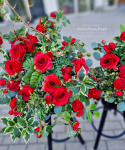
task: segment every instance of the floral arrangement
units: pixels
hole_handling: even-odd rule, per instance
[[[94,78],[97,83],[97,90],[98,88],[101,92],[101,97],[104,97],[106,101],[107,101],[110,103],[114,103],[117,105],[117,109],[120,111],[125,111],[125,69],[125,25],[120,25],[120,27],[121,35],[114,38],[115,42],[111,42],[107,44],[108,43],[104,40],[100,43],[92,43],[92,47],[93,47],[95,51],[99,51],[104,55],[101,57],[100,53],[96,52],[93,53],[94,58],[99,61],[100,61],[100,66],[95,68],[95,69],[90,68],[90,74],[93,75]]]
[[[50,17],[47,16],[39,19],[39,23],[35,28],[30,25],[30,23],[22,22],[27,26],[20,29],[14,30],[8,34],[2,35],[1,32],[0,41],[0,51],[4,57],[4,61],[0,65],[4,71],[0,73],[0,104],[7,104],[10,108],[9,114],[13,116],[13,118],[0,118],[5,126],[5,127],[1,129],[0,133],[5,134],[9,133],[13,141],[14,141],[18,138],[24,137],[26,143],[35,132],[37,137],[38,138],[47,137],[49,133],[53,133],[52,128],[59,122],[63,123],[69,127],[67,133],[69,137],[75,136],[81,132],[78,121],[71,121],[71,117],[77,116],[78,117],[82,117],[84,121],[86,115],[91,123],[92,117],[92,113],[98,118],[100,117],[99,113],[96,109],[96,101],[100,96],[101,92],[95,88],[96,82],[91,78],[86,75],[89,69],[88,65],[89,59],[85,61],[84,57],[87,56],[84,44],[81,41],[71,37],[63,37],[64,40],[62,42],[61,30],[64,25],[71,23],[64,15],[63,17],[63,12],[54,12],[50,13]],[[3,45],[3,40],[8,40],[11,46],[10,50],[6,50]],[[54,113],[55,115],[54,123],[51,125],[49,125],[49,120]],[[5,2],[11,7],[18,17],[17,19],[22,21],[22,19],[16,12],[13,8],[8,1]],[[31,35],[28,30],[28,26],[35,33]],[[15,21],[13,17],[14,16],[10,16],[11,20]],[[90,103],[90,98],[93,100]]]

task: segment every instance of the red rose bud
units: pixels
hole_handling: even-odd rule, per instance
[[[4,44],[3,43],[3,41],[0,35],[0,45]]]
[[[125,31],[123,31],[120,36],[120,40],[123,41],[125,41]]]
[[[43,125],[42,124],[40,129],[40,127],[35,128],[36,131],[40,131],[42,129]]]
[[[16,111],[17,109],[17,99],[16,98],[12,98],[10,102],[10,106],[12,110]]]
[[[75,130],[78,129],[79,125],[79,122],[77,121],[75,121],[75,124],[71,127]]]
[[[47,31],[47,27],[44,27],[44,23],[40,23],[36,26],[36,30],[40,31],[38,32],[46,33]]]
[[[115,67],[113,68],[115,72],[116,71],[118,70],[118,67]]]
[[[83,53],[81,52],[77,52],[77,56],[78,58],[82,58],[83,57]]]
[[[65,49],[64,48],[64,46],[60,47],[61,50]]]
[[[77,131],[79,135],[81,132],[81,128],[78,128]]]
[[[71,67],[66,67],[65,69],[65,73],[70,74],[71,72]]]
[[[36,133],[36,137],[39,138],[43,137],[42,136],[41,132],[40,134],[38,133]]]
[[[84,47],[85,44],[82,42],[81,45],[82,46]]]
[[[113,93],[117,96],[122,96],[123,94],[123,92],[121,91],[116,91]]]
[[[53,22],[49,20],[51,23],[52,24],[48,27],[51,28],[53,27]]]
[[[104,40],[103,39],[101,43],[104,44],[107,42]]]
[[[87,56],[90,57],[92,55],[89,53],[87,53]]]
[[[70,84],[73,84],[73,80],[71,79],[67,80],[72,83]]]
[[[89,90],[88,96],[89,98],[98,99],[100,98],[101,93],[98,89],[94,88],[93,88]]]
[[[70,78],[71,80],[71,76],[68,74],[66,72],[63,76],[63,79],[66,83]]]
[[[64,41],[63,40],[62,44],[64,47],[68,45],[68,43]]]
[[[3,89],[3,94],[6,94],[7,93],[7,89],[5,89],[4,91]]]
[[[71,44],[74,44],[76,40],[75,38],[72,38]]]
[[[16,33],[15,29],[14,32],[15,33]]]
[[[5,85],[5,79],[3,78],[1,79],[0,80],[0,86],[4,87]]]
[[[56,16],[54,12],[51,12],[50,15],[50,17],[56,17]]]

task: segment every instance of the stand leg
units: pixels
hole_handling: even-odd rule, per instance
[[[125,111],[123,111],[123,112],[124,122],[125,120]]]
[[[83,144],[85,144],[85,142],[81,135],[82,134],[78,134],[77,138],[78,138],[80,143]],[[71,121],[76,121],[76,119],[75,118],[71,118]]]
[[[53,149],[52,146],[52,135],[53,134],[49,133],[48,138],[48,150],[52,150]],[[51,124],[51,118],[48,120],[49,124],[50,126]]]
[[[98,132],[97,137],[95,142],[94,149],[95,150],[99,147],[98,146],[100,139],[102,131],[104,126],[105,120],[107,115],[108,109],[109,104],[107,102],[104,107],[103,112],[100,123]]]

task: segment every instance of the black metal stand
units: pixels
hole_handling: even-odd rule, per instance
[[[100,123],[99,128],[99,129],[96,128],[92,120],[92,126],[95,130],[96,131],[98,132],[97,135],[94,147],[94,150],[97,150],[101,135],[102,136],[103,136],[107,138],[114,138],[112,139],[117,138],[118,138],[124,135],[125,134],[125,130],[121,133],[119,135],[113,136],[107,135],[102,133],[105,122],[107,116],[108,110],[113,109],[114,109],[114,114],[115,116],[117,112],[121,114],[124,118],[125,120],[125,112],[121,113],[122,112],[117,111],[116,106],[115,104],[111,104],[107,102],[103,99],[102,98],[102,102],[104,106],[105,107],[100,107],[96,109],[98,110],[102,108],[103,108],[103,112]]]
[[[55,139],[52,138],[52,133],[50,133],[48,137],[48,150],[53,150],[52,143],[52,141],[57,142],[64,142],[70,139],[69,137],[68,137],[64,139],[59,140]],[[78,138],[80,143],[82,144],[86,143],[85,142],[80,134],[76,137]],[[49,122],[49,125],[51,125],[51,117],[50,117],[47,122]],[[72,122],[74,119],[75,118],[71,118]]]

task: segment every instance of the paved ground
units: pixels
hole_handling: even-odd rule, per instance
[[[92,48],[90,46],[91,42],[95,41],[99,42],[103,39],[107,39],[108,41],[112,41],[111,39],[116,35],[120,35],[119,29],[120,22],[121,24],[125,24],[125,6],[121,6],[118,10],[106,12],[102,12],[94,13],[68,17],[71,21],[71,26],[66,26],[68,27],[64,29],[62,33],[64,35],[71,35],[74,37],[79,38],[79,37],[88,45],[87,48],[90,52],[92,52]],[[83,150],[93,150],[93,148],[96,136],[96,133],[92,127],[88,120],[83,121],[82,119],[79,119],[81,128],[83,129],[82,135],[85,141],[85,145],[82,145],[79,143],[77,138],[72,138],[68,141],[63,143],[53,143],[53,149],[56,150],[78,150],[76,149]],[[9,135],[0,135],[0,150],[47,150],[47,139],[37,139],[34,134],[31,139],[27,145],[25,144],[23,139],[19,140],[17,140],[14,144],[10,139]],[[107,118],[103,133],[108,134],[113,136],[122,132],[125,128],[124,122],[122,117],[118,114],[115,117],[113,111],[110,111]],[[109,139],[102,137],[99,145],[98,150],[124,150],[125,148],[125,134],[124,136],[118,139]],[[65,133],[66,131],[66,127],[62,125],[58,124],[54,130],[55,131],[53,135],[54,138],[60,139],[66,137]],[[0,106],[0,117],[8,117],[7,113],[9,109],[5,106]],[[4,33],[8,33],[13,25],[11,23],[7,23],[10,25],[3,25],[5,26],[0,25],[0,31],[4,31]],[[97,128],[100,120],[99,118],[98,120],[94,118],[94,122]],[[104,28],[108,29],[106,31],[102,31],[98,30],[98,26],[100,28]],[[97,30],[91,29],[91,33],[89,29],[85,30],[84,28],[89,28],[97,28]],[[19,24],[15,27],[19,28],[21,24]],[[94,61],[94,65],[98,65],[96,61]],[[0,122],[0,128],[2,128],[2,124]],[[36,22],[35,21],[34,26],[38,23]],[[84,29],[79,29],[79,28],[83,28]],[[100,103],[99,106],[101,105]]]

